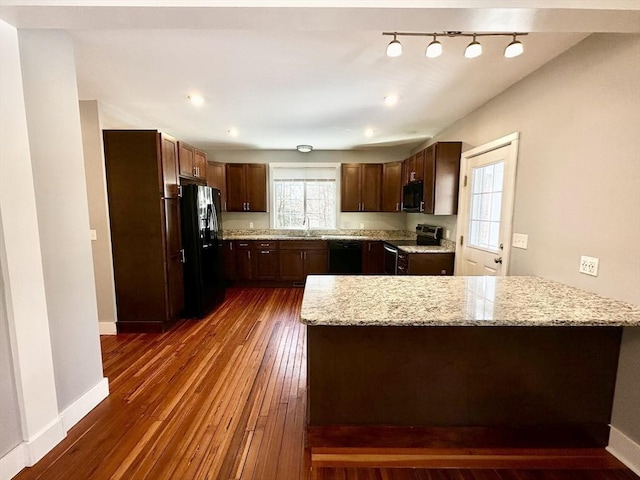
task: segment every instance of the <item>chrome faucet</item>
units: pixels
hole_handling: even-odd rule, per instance
[[[303,225],[306,225],[306,233],[305,233],[308,237],[310,234],[310,225],[309,216],[307,215],[306,214],[303,221]]]

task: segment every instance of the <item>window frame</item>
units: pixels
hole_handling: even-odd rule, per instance
[[[331,168],[335,169],[335,182],[336,194],[335,211],[336,225],[332,228],[327,228],[322,230],[339,230],[340,218],[341,167],[341,163],[329,162],[326,163],[322,162],[305,163],[297,162],[278,162],[274,163],[269,163],[269,209],[270,213],[269,217],[270,229],[277,230],[298,230],[302,231],[306,230],[306,226],[294,227],[276,227],[275,190],[275,180],[274,169],[281,168],[298,168],[302,169],[309,168]]]

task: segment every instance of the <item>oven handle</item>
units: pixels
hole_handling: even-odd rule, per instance
[[[390,253],[395,254],[393,255],[397,254],[398,250],[393,248],[386,245],[384,245],[384,249]]]

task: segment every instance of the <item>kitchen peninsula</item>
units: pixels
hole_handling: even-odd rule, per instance
[[[446,446],[467,447],[486,446],[486,437],[474,435],[480,429],[501,433],[497,446],[546,447],[603,447],[607,444],[622,327],[640,327],[640,308],[538,277],[311,276],[307,279],[300,320],[308,326],[308,445],[322,446],[318,433],[348,427],[395,427],[409,431],[416,428],[458,428],[463,434],[449,438]]]

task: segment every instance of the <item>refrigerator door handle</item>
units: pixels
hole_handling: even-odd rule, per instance
[[[186,263],[185,252],[184,248],[180,250],[180,254],[181,258],[180,259],[181,263]]]

